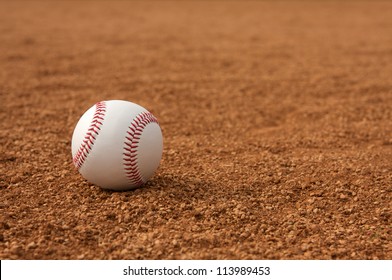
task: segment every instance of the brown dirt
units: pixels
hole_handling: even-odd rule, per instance
[[[329,1],[273,2],[111,1],[58,2],[42,1],[0,2],[0,139],[1,143],[0,166],[0,259],[392,259],[392,78],[392,4],[387,2],[333,2]],[[164,153],[160,168],[150,182],[138,190],[126,192],[105,191],[84,181],[72,165],[70,141],[74,126],[84,111],[99,100],[124,99],[141,104],[158,117],[164,134]]]

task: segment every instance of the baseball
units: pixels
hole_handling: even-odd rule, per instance
[[[73,163],[83,177],[88,181],[104,189],[119,190],[129,190],[140,186],[147,182],[154,174],[160,163],[163,147],[162,133],[157,120],[151,113],[141,106],[131,102],[119,100],[112,100],[98,102],[84,113],[75,127],[72,138],[72,149]]]

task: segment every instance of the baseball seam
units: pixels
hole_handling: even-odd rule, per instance
[[[139,186],[145,183],[145,180],[142,176],[139,168],[137,159],[139,143],[143,131],[146,126],[151,123],[158,123],[157,119],[149,112],[145,111],[137,115],[132,121],[128,128],[126,138],[124,144],[123,162],[126,178],[134,185]]]
[[[101,128],[102,127],[106,111],[106,105],[105,101],[96,103],[93,118],[86,134],[78,150],[73,158],[73,162],[75,166],[78,170],[82,167],[88,155],[91,151]]]

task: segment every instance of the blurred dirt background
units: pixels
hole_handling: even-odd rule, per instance
[[[289,1],[285,2],[259,1],[1,1],[0,9],[0,259],[392,259],[392,160],[392,3],[368,1]],[[70,143],[73,130],[80,116],[97,101],[122,98],[143,105],[159,119],[164,136],[164,154],[159,170],[149,183],[137,190],[126,192],[108,192],[88,183],[73,168]]]

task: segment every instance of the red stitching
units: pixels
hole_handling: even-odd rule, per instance
[[[106,103],[104,101],[96,103],[95,108],[95,112],[87,133],[86,134],[82,142],[82,143],[73,159],[73,162],[77,169],[81,168],[85,161],[92,148],[102,126],[106,111]]]
[[[143,112],[135,117],[128,128],[126,139],[124,143],[123,163],[126,176],[134,186],[135,185],[139,186],[145,183],[144,179],[143,179],[137,164],[137,150],[139,145],[140,138],[144,129],[148,124],[153,123],[158,123],[157,119],[149,112]]]

